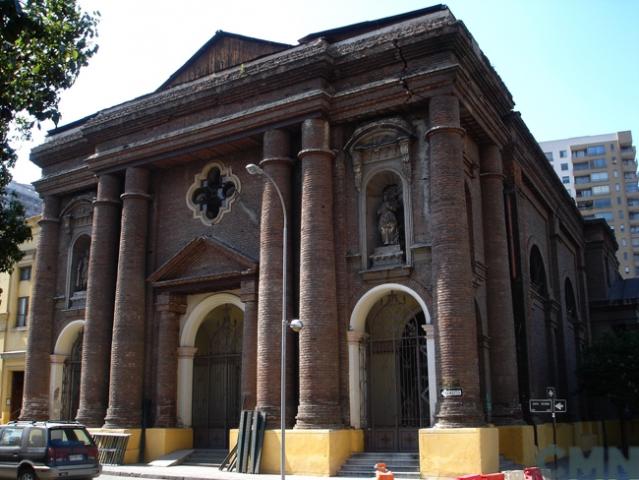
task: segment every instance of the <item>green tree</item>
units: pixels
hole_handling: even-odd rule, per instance
[[[625,451],[627,447],[627,435],[625,422],[639,404],[639,331],[626,331],[616,335],[608,334],[601,337],[585,350],[581,360],[578,372],[582,391],[591,397],[607,399],[615,409],[621,424],[622,442]]]
[[[24,223],[24,211],[15,199],[6,195],[6,187],[11,179],[10,168],[14,166],[17,158],[16,152],[10,143],[30,138],[30,132],[34,126],[40,127],[41,121],[50,120],[57,124],[60,118],[58,107],[60,92],[73,84],[80,70],[98,49],[94,42],[98,13],[89,14],[81,11],[74,0],[0,0],[0,121],[0,200],[0,271],[8,271],[14,262],[22,257],[18,244],[29,238],[31,233]]]

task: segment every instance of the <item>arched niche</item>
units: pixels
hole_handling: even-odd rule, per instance
[[[407,122],[399,118],[389,118],[365,124],[356,130],[345,147],[351,158],[355,184],[359,199],[358,224],[362,270],[392,268],[412,264],[411,247],[413,243],[411,186],[412,168],[411,154],[412,128]],[[397,229],[396,241],[389,241],[389,236],[394,238],[393,229]]]
[[[68,254],[67,271],[67,290],[68,308],[82,308],[85,304],[88,279],[88,273],[91,238],[87,233],[79,233],[74,239],[69,248]]]

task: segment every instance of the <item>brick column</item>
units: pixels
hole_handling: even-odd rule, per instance
[[[260,234],[260,253],[257,337],[257,384],[256,409],[267,412],[267,428],[280,428],[280,378],[282,314],[283,218],[280,200],[271,182],[264,179],[262,202]],[[293,161],[290,157],[290,141],[288,133],[282,130],[273,130],[264,133],[262,169],[273,178],[280,190],[287,208],[287,216],[290,224],[291,169]],[[287,424],[292,422],[294,412],[290,400],[292,392],[287,384]],[[289,280],[287,305],[288,319],[292,314],[291,302],[292,294],[291,283]],[[288,279],[293,279],[289,267]],[[287,356],[290,356],[291,348],[287,348]],[[290,235],[288,251],[291,252]],[[291,266],[290,255],[287,264]]]
[[[118,243],[118,237],[120,226],[120,179],[113,175],[102,175],[98,181],[97,197],[94,203],[90,253],[89,260],[87,294],[83,342],[79,408],[77,414],[77,420],[91,427],[98,427],[103,425],[107,407],[113,314],[113,307],[115,296]]]
[[[329,148],[329,123],[319,118],[304,121],[302,128],[302,149],[299,154],[302,164],[301,239],[300,264],[300,317],[305,326],[300,333],[299,350],[300,403],[297,418],[296,428],[328,428],[341,426],[339,400],[339,354],[334,241],[333,228],[333,178],[332,165],[334,154]]]
[[[35,280],[31,300],[31,308],[28,318],[29,327],[26,358],[23,403],[20,418],[26,420],[41,420],[49,418],[49,362],[52,349],[52,336],[56,288],[56,281],[59,239],[59,198],[47,195],[44,199],[42,218],[39,223],[41,229],[37,246],[34,273]]]
[[[490,145],[481,149],[480,171],[482,198],[482,214],[484,222],[484,246],[487,275],[486,283],[487,291],[487,312],[488,334],[490,338],[490,359],[492,411],[492,421],[497,424],[517,423],[522,421],[522,414],[519,399],[515,329],[510,278],[503,182],[504,178],[501,154],[496,145]]]
[[[148,194],[149,172],[140,168],[127,168],[125,180],[125,190],[121,197],[123,203],[122,207],[121,230],[116,293],[115,299],[111,356],[109,403],[104,428],[140,428],[141,418],[144,364],[145,320],[145,270],[148,203],[150,198]]]
[[[431,99],[429,107],[430,129],[426,134],[430,142],[431,166],[432,275],[438,331],[438,348],[441,388],[462,389],[462,397],[440,395],[436,426],[443,427],[475,426],[484,423],[480,396],[478,347],[474,303],[473,277],[469,252],[469,238],[464,189],[463,130],[460,126],[459,103],[455,96],[436,96]]]
[[[257,385],[257,301],[256,283],[254,278],[242,279],[240,297],[244,305],[242,348],[241,391],[241,409],[246,410],[254,410],[256,405]]]
[[[156,366],[156,401],[155,426],[159,428],[176,428],[177,376],[177,369],[178,363],[177,352],[179,344],[179,317],[186,312],[186,299],[182,296],[165,293],[157,296],[155,308],[159,317],[158,328],[158,342]]]

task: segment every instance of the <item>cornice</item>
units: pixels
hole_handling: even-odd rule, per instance
[[[40,195],[55,195],[66,194],[75,191],[91,188],[97,185],[97,179],[93,172],[88,169],[87,165],[82,165],[77,168],[61,172],[47,176],[33,183],[36,190]]]
[[[330,97],[328,93],[318,89],[291,96],[278,101],[259,105],[251,109],[239,111],[232,114],[206,121],[164,134],[97,152],[87,159],[87,166],[95,172],[119,169],[122,165],[146,159],[155,161],[183,154],[189,151],[212,146],[263,131],[269,126],[285,118],[290,122],[300,121],[305,118],[318,115],[330,108]]]
[[[285,126],[319,115],[338,123],[387,112],[426,102],[431,95],[452,92],[457,87],[467,110],[482,119],[479,123],[499,143],[503,142],[499,111],[513,107],[510,95],[463,25],[449,13],[441,13],[387,27],[331,44],[321,38],[166,90],[155,92],[99,112],[72,130],[53,135],[48,142],[35,150],[34,157],[42,164],[50,164],[69,156],[65,154],[73,148],[80,152],[94,153],[86,160],[86,167],[94,173],[120,170],[124,165],[141,164],[164,159],[259,133],[274,125]],[[211,111],[209,119],[151,136],[152,129],[169,121],[205,110]],[[74,179],[57,180],[63,173],[39,182],[40,187],[61,191],[57,186],[67,182],[71,189],[88,182],[88,172],[75,178],[82,168],[72,171]],[[266,103],[258,97],[290,87],[315,80],[315,89],[293,95],[283,94],[276,100]],[[369,80],[363,73],[376,73],[370,68],[381,64],[390,66],[377,79]],[[232,113],[217,117],[214,108],[223,105],[233,107]],[[116,146],[100,147],[103,143],[116,144],[113,140],[126,136],[130,138]],[[256,107],[247,109],[242,105],[249,97]],[[132,140],[132,133],[149,133]],[[471,86],[464,89],[458,86],[470,82]]]
[[[224,70],[170,89],[153,93],[101,112],[88,122],[83,130],[87,137],[95,141],[103,141],[162,124],[175,117],[207,109],[220,104],[231,104],[272,91],[282,89],[308,79],[325,77],[329,75],[332,58],[327,52],[328,46],[321,38],[309,45],[304,45]]]

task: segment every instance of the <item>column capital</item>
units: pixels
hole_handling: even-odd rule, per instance
[[[347,340],[349,344],[356,344],[360,343],[369,337],[367,333],[363,331],[350,330],[348,331],[347,332]]]
[[[260,166],[263,168],[268,169],[271,165],[275,164],[279,164],[287,167],[291,167],[295,161],[289,157],[269,157],[267,158],[263,158],[260,162]]]
[[[332,149],[312,148],[301,149],[297,156],[301,161],[307,155],[316,153],[327,157],[326,160],[333,160],[335,157],[335,153]]]
[[[197,352],[198,349],[195,347],[182,346],[177,349],[178,358],[182,359],[193,358]]]
[[[436,125],[426,131],[425,136],[426,139],[430,138],[433,134],[440,133],[453,133],[457,134],[463,138],[467,132],[462,127],[454,125]]]
[[[51,354],[50,357],[50,362],[53,364],[63,364],[69,356],[70,355],[58,354]]]
[[[480,150],[480,176],[497,175],[503,178],[503,164],[501,152],[498,146],[494,144],[482,146]]]
[[[156,310],[160,312],[165,312],[163,311],[179,314],[184,314],[186,311],[186,299],[183,295],[179,295],[168,293],[161,293],[156,296],[156,300],[155,304]]]
[[[427,339],[434,339],[435,337],[435,329],[433,324],[424,324],[423,323],[422,328]]]

